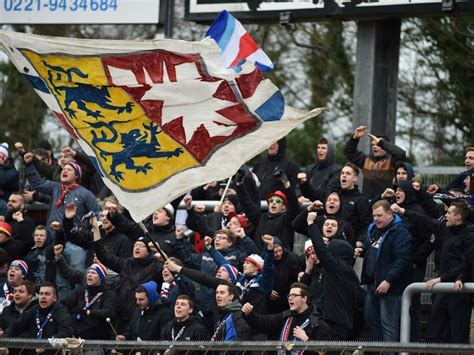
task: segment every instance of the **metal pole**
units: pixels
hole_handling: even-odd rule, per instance
[[[173,38],[174,18],[174,0],[166,0],[167,7],[166,8],[166,16],[165,29],[164,34],[165,32],[165,38]]]
[[[409,312],[410,309],[412,296],[417,293],[429,293],[426,286],[426,283],[422,282],[414,283],[407,286],[402,296],[401,314],[400,329],[400,343],[406,345],[404,344],[410,343],[410,332],[411,320]],[[474,283],[463,283],[463,291],[454,291],[454,283],[437,283],[433,288],[432,293],[474,293]],[[399,353],[402,355],[408,355],[408,353]]]
[[[354,128],[360,125],[366,125],[369,131],[376,134],[387,133],[393,142],[395,135],[395,128],[397,109],[398,70],[401,23],[401,19],[387,19],[389,20],[358,21],[354,92],[353,123]],[[368,141],[360,142],[368,149],[369,145]]]

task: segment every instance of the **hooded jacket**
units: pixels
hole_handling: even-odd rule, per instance
[[[328,142],[328,150],[326,159],[322,161],[317,160],[315,163],[311,164],[306,167],[307,183],[300,185],[302,195],[312,200],[313,195],[315,190],[320,190],[326,193],[337,190],[340,186],[339,177],[342,167],[334,161],[334,158],[336,150],[334,144]]]
[[[363,241],[366,237],[367,229],[372,219],[371,211],[369,206],[369,202],[366,196],[362,195],[356,185],[353,189],[343,189],[340,191],[341,207],[341,218],[350,224],[354,233],[354,239],[358,241]],[[354,241],[350,241],[352,245]]]
[[[53,245],[45,245],[44,247],[38,248],[34,246],[29,253],[25,256],[23,260],[28,264],[29,270],[27,278],[34,282],[37,285],[41,285],[45,281],[55,282],[57,273],[56,266],[53,260],[54,258],[54,252]]]
[[[357,307],[357,297],[360,285],[358,277],[353,268],[353,258],[354,250],[351,244],[345,241],[336,239],[332,239],[326,247],[321,234],[317,225],[313,223],[312,225],[308,226],[309,235],[313,244],[314,249],[320,261],[320,266],[323,266],[322,275],[323,284],[320,307],[324,319],[338,324],[346,329],[348,336],[353,326],[354,315]]]
[[[344,152],[347,159],[362,169],[363,175],[363,187],[362,192],[364,196],[370,199],[382,193],[387,188],[392,187],[392,181],[396,174],[395,167],[398,162],[406,160],[406,154],[404,150],[388,141],[384,139],[380,140],[379,146],[386,151],[385,155],[379,157],[375,157],[372,152],[368,155],[356,149],[360,139],[355,139],[352,135],[346,143]]]
[[[318,211],[318,215],[316,218],[316,223],[322,232],[323,225],[327,217],[334,217],[338,223],[338,227],[337,232],[334,238],[348,241],[350,243],[355,246],[356,238],[353,231],[352,227],[346,220],[341,217],[341,209],[339,212],[332,215],[325,213],[322,216]],[[296,232],[304,235],[308,235],[307,220],[308,211],[307,208],[303,207],[295,218],[292,223],[292,227]]]
[[[276,300],[267,299],[267,303],[268,313],[272,314],[281,312],[288,309],[288,303],[285,296],[289,293],[290,287],[292,283],[297,281],[298,274],[300,270],[299,265],[299,259],[297,255],[282,246],[282,242],[276,237],[274,237],[274,241],[275,245],[280,245],[284,248],[281,260],[274,260],[274,264],[275,270],[273,280],[273,289],[279,294],[279,298]]]
[[[411,281],[411,274],[413,258],[412,238],[405,224],[398,215],[394,215],[393,221],[382,230],[377,228],[373,222],[369,227],[368,232],[369,237],[364,246],[364,253],[366,256],[364,260],[361,284],[373,284],[376,288],[384,280],[390,283],[390,288],[386,295],[401,295],[406,287]],[[373,253],[371,258],[368,253],[370,248]],[[370,274],[372,268],[375,274]],[[377,245],[376,249],[371,245]]]
[[[407,218],[405,216],[401,216],[402,219],[406,224],[413,238],[412,241],[413,245],[414,263],[417,267],[424,270],[426,267],[428,255],[433,251],[434,246],[431,240],[431,232],[427,231],[424,225],[418,221]],[[400,207],[421,214],[425,214],[424,210],[418,203],[416,193],[410,181],[399,181],[398,186],[405,194],[405,200],[399,204]]]
[[[296,187],[298,182],[297,175],[299,171],[299,167],[295,161],[286,158],[286,138],[283,138],[278,141],[278,153],[274,156],[269,156],[268,154],[257,161],[253,169],[253,173],[255,173],[260,182],[259,191],[261,200],[265,200],[267,195],[275,191],[280,189],[279,182],[274,178],[273,174],[279,169],[283,170],[288,177],[292,186]]]
[[[123,334],[127,340],[136,340],[140,339],[144,341],[151,340],[161,340],[161,331],[172,317],[171,311],[164,305],[158,302],[144,310],[137,307],[135,307],[126,332]]]

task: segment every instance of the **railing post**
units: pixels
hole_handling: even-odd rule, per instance
[[[413,294],[425,292],[428,293],[428,291],[426,287],[426,283],[419,282],[417,283],[413,283],[407,286],[402,296],[401,314],[400,327],[400,343],[406,346],[410,343],[410,334],[411,320],[409,310],[410,312],[411,300]],[[454,291],[454,283],[438,283],[432,288],[432,293],[474,293],[474,283],[463,283],[463,291]],[[399,353],[402,355],[408,355],[408,353]]]

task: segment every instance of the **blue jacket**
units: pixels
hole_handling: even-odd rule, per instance
[[[25,167],[26,176],[32,188],[33,189],[46,194],[52,197],[51,205],[47,225],[48,227],[54,221],[62,221],[64,216],[65,206],[69,203],[73,203],[78,208],[74,220],[75,224],[80,223],[82,217],[91,211],[98,213],[100,209],[96,199],[92,192],[81,186],[69,192],[66,196],[63,203],[59,206],[55,204],[58,200],[61,194],[61,184],[57,182],[46,180],[41,177],[32,163]]]
[[[381,237],[382,239],[376,253],[375,270],[375,288],[384,280],[390,283],[391,287],[386,295],[401,295],[406,287],[411,281],[412,265],[413,259],[412,238],[405,224],[399,216],[395,215],[393,221],[385,230]],[[375,237],[377,229],[374,223],[370,223],[368,230],[368,234],[369,240],[366,240],[364,247],[364,254],[371,248],[371,244],[375,241]],[[364,261],[364,270],[362,274],[362,284],[367,283],[365,271],[367,261],[367,257]]]

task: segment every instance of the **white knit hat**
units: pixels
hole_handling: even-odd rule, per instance
[[[264,261],[261,256],[260,256],[257,254],[252,254],[247,257],[244,259],[252,263],[257,266],[257,268],[261,271],[263,270],[264,262]]]
[[[312,242],[311,239],[307,239],[305,242],[304,247],[304,253],[306,254],[310,253],[314,251],[314,247]]]
[[[0,144],[0,154],[3,155],[8,158],[9,154],[9,149],[8,151],[9,146],[8,143],[5,142]]]
[[[173,206],[169,203],[168,204],[163,207],[163,208],[167,213],[172,221],[173,217],[174,219],[175,210]]]

